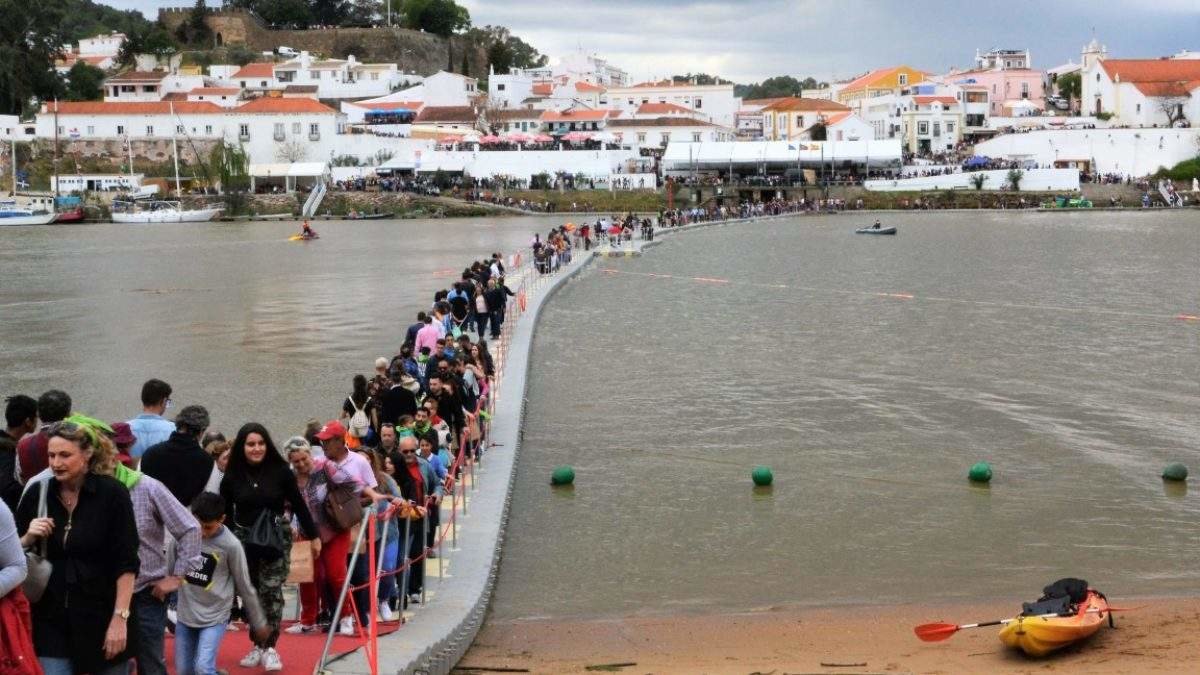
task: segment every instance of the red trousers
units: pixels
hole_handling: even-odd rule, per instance
[[[331,540],[323,544],[320,554],[314,562],[314,582],[300,584],[301,623],[306,626],[316,625],[324,589],[328,597],[335,603],[348,574],[347,564],[349,551],[352,544],[350,531],[344,531],[336,534]],[[333,605],[327,607],[332,614]],[[350,616],[345,610],[343,615]]]

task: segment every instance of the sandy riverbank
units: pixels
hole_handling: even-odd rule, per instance
[[[1032,673],[1049,672],[1094,673],[1195,673],[1200,660],[1200,598],[1139,600],[1112,598],[1114,606],[1147,605],[1141,610],[1116,614],[1116,631],[1106,627],[1089,642],[1046,659],[1032,659],[1002,647],[995,628],[964,630],[942,643],[919,642],[911,630],[918,624],[937,621],[962,623],[1002,618],[1013,614],[1013,605],[952,605],[798,610],[774,609],[748,613],[582,621],[541,620],[486,623],[456,671],[469,673],[472,666],[484,669],[525,669],[533,673],[575,673],[579,672],[768,674],[831,673]],[[635,662],[635,666],[588,670],[587,666]]]

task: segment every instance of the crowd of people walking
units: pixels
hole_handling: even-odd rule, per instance
[[[253,646],[238,662],[244,668],[282,671],[279,636],[330,631],[352,636],[371,619],[367,559],[351,551],[360,522],[373,517],[378,524],[377,554],[383,562],[378,594],[379,621],[396,621],[400,611],[423,596],[425,561],[435,555],[441,500],[465,462],[479,458],[495,368],[488,342],[501,336],[509,296],[502,256],[474,262],[408,327],[398,354],[376,360],[374,377],[354,376],[347,397],[329,404],[339,415],[325,422],[311,420],[304,431],[279,444],[262,424],[247,421],[230,440],[213,429],[205,406],[189,404],[170,417],[176,392],[164,380],[150,379],[141,387],[141,412],[124,421],[108,423],[77,412],[70,394],[53,388],[35,399],[23,394],[8,396],[0,439],[0,612],[6,639],[21,673],[120,675],[166,674],[165,635],[173,630],[175,674],[217,673],[219,646],[230,627],[246,626]],[[297,560],[311,560],[310,581],[299,585],[300,621],[285,626],[283,588]],[[348,576],[354,592],[337,622],[332,618]]]

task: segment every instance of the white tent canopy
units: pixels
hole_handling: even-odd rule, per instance
[[[901,139],[833,141],[789,141],[669,143],[661,160],[666,171],[685,171],[693,168],[718,168],[756,166],[765,164],[818,167],[822,164],[849,162],[865,165],[868,161],[873,166],[887,166],[897,164],[901,159]]]
[[[863,165],[870,160],[871,166],[888,166],[900,161],[900,138],[890,138],[883,141],[781,141],[690,143],[670,143],[662,156],[662,163],[667,171],[687,171],[692,167],[724,168],[730,166],[784,165],[817,167],[822,163],[851,162]]]
[[[281,163],[250,164],[249,171],[252,192],[258,183],[280,184],[285,192],[292,192],[303,183],[311,186],[327,179],[329,172],[329,164],[322,162],[285,162]]]

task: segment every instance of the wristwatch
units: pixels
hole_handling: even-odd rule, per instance
[[[119,617],[123,620],[128,620],[130,616],[130,612],[128,608],[124,609],[114,609],[113,615]]]

